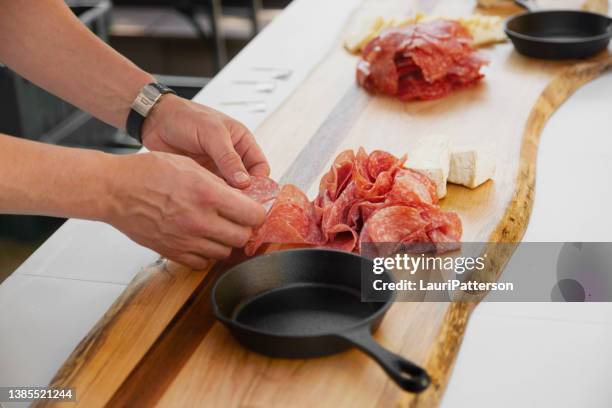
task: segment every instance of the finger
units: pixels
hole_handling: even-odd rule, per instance
[[[170,272],[178,272],[184,268],[186,266],[182,264],[169,259],[167,259],[164,266],[165,269]]]
[[[260,204],[245,195],[239,191],[229,188],[220,188],[218,195],[219,200],[216,207],[219,215],[237,224],[244,226],[257,227],[263,223],[265,216],[265,208]]]
[[[252,134],[246,130],[247,133],[243,135],[239,142],[235,146],[236,150],[240,155],[245,166],[251,175],[264,176],[269,176],[270,172],[270,168],[267,160],[263,152]]]
[[[228,246],[239,248],[243,247],[247,242],[251,235],[252,231],[250,227],[237,224],[219,216],[218,218],[206,224],[202,229],[206,238],[222,244]]]
[[[192,254],[199,255],[197,256],[218,260],[227,258],[231,253],[232,248],[221,244],[217,242],[208,239],[202,238],[194,242],[193,249],[188,253]]]
[[[238,188],[246,188],[250,183],[250,177],[244,165],[241,157],[236,151],[230,137],[221,136],[210,143],[209,149],[209,153],[225,179],[232,185]]]
[[[178,256],[175,261],[182,265],[187,266],[195,270],[201,270],[207,268],[210,262],[208,259],[198,254],[186,253]]]
[[[269,163],[260,163],[256,165],[248,168],[249,173],[253,176],[261,176],[268,177],[270,174],[270,168],[268,164]]]

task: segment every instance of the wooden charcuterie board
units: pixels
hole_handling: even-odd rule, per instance
[[[208,296],[215,279],[227,265],[218,265],[203,271],[192,271],[160,261],[142,271],[56,374],[52,386],[75,387],[79,406],[224,406],[297,406],[362,407],[399,405],[408,406],[438,406],[450,375],[474,302],[436,303],[395,303],[375,336],[383,345],[426,367],[433,377],[433,386],[420,396],[404,393],[385,376],[377,365],[357,351],[311,360],[274,360],[243,350],[213,317]],[[550,115],[578,88],[612,65],[612,57],[606,53],[587,61],[548,62],[525,58],[516,53],[509,42],[481,50],[490,61],[485,80],[477,86],[436,101],[403,103],[389,98],[369,96],[354,83],[355,58],[344,51],[339,37],[329,52],[292,95],[255,133],[271,163],[274,178],[297,184],[313,196],[319,178],[339,151],[349,148],[383,149],[398,155],[409,152],[419,139],[433,133],[448,133],[456,144],[485,144],[495,150],[498,165],[494,181],[472,190],[451,185],[441,207],[458,212],[464,224],[463,240],[470,242],[519,242],[526,228],[535,192],[535,165],[540,132]],[[474,2],[453,0],[366,0],[356,13],[407,14],[417,9],[440,15],[458,15],[474,13]],[[607,12],[606,0],[563,0],[564,6]],[[511,254],[509,250],[493,262],[498,276]],[[487,10],[491,14],[517,12],[519,9]]]

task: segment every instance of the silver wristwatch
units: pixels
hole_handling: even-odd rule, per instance
[[[172,89],[160,83],[151,83],[144,86],[139,93],[132,104],[127,120],[126,127],[127,133],[142,143],[142,128],[145,119],[151,110],[163,95],[169,93],[176,94]]]

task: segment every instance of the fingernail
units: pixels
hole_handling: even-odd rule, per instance
[[[240,171],[234,174],[234,178],[235,182],[242,184],[248,182],[250,179],[249,175],[244,172]]]

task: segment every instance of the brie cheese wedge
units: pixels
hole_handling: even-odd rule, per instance
[[[451,155],[448,181],[454,184],[459,184],[473,189],[477,187],[493,177],[495,170],[495,161],[491,153],[484,149],[475,147],[476,148],[461,148],[452,151]]]
[[[407,166],[427,176],[436,184],[438,198],[443,198],[447,192],[446,185],[450,170],[450,164],[451,144],[449,136],[438,134],[433,134],[422,138],[412,151],[409,152]]]

